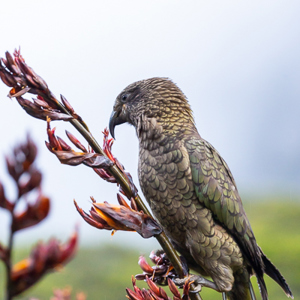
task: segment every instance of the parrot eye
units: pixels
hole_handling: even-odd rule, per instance
[[[128,94],[124,94],[123,96],[122,94],[121,100],[122,102],[126,102],[127,98],[128,98]]]

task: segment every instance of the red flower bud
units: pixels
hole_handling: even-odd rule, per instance
[[[141,268],[144,272],[149,274],[152,275],[154,271],[152,267],[149,265],[144,256],[140,256],[139,259],[138,263]]]

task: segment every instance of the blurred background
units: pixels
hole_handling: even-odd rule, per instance
[[[124,87],[137,80],[158,76],[171,78],[182,90],[189,99],[200,135],[215,146],[229,165],[234,176],[258,241],[266,253],[280,269],[285,268],[295,294],[300,295],[299,281],[300,277],[298,257],[300,253],[299,219],[300,207],[300,133],[300,84],[300,5],[299,1],[253,1],[249,2],[225,1],[97,1],[17,1],[12,2],[6,1],[1,4],[0,21],[0,56],[19,47],[27,63],[45,79],[54,94],[63,94],[88,124],[95,137],[102,142],[102,130],[107,126],[115,98]],[[9,88],[0,83],[0,181],[4,183],[9,197],[14,198],[13,187],[6,174],[4,158],[16,143],[24,141],[28,132],[39,147],[38,164],[44,175],[43,185],[45,193],[52,198],[52,209],[49,217],[39,225],[16,236],[16,245],[21,249],[27,248],[38,239],[46,239],[55,235],[65,241],[79,222],[82,249],[95,254],[78,254],[84,257],[103,258],[103,253],[115,253],[102,247],[123,247],[136,254],[132,260],[137,261],[139,253],[148,253],[159,246],[154,239],[144,240],[135,234],[118,232],[111,238],[110,232],[102,232],[90,227],[80,218],[73,205],[73,198],[87,211],[90,206],[89,196],[93,196],[99,202],[105,201],[116,202],[117,187],[100,180],[89,168],[64,166],[45,148],[46,124],[42,121],[29,117],[15,101],[7,98]],[[113,152],[132,175],[138,187],[137,170],[138,144],[133,127],[123,125],[116,128],[116,141],[113,147]],[[8,221],[4,212],[0,211],[0,241],[6,241]],[[66,129],[79,136],[67,123],[51,123],[57,127],[57,134],[64,138]],[[282,299],[282,295],[274,283],[270,283],[275,299]],[[95,296],[98,292],[99,281],[95,278]],[[108,294],[103,299],[115,299]],[[130,286],[130,275],[126,280]],[[116,264],[114,273],[119,272]],[[50,275],[48,281],[57,275]]]

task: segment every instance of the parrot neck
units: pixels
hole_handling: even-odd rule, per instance
[[[196,133],[198,134],[197,130],[193,121],[190,120],[189,122],[183,118],[179,118],[176,123],[169,120],[159,119],[151,117],[142,116],[139,120],[136,125],[136,130],[139,141],[142,148],[146,149],[150,147],[153,148],[154,145],[161,146],[165,145],[168,142],[174,142],[179,141],[183,139],[188,135]]]

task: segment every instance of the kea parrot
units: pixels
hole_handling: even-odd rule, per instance
[[[153,213],[177,251],[183,256],[188,266],[203,276],[209,276],[212,280],[212,287],[219,292],[223,293],[223,297],[233,300],[246,300],[254,298],[250,279],[251,275],[256,275],[261,294],[263,300],[267,300],[268,296],[264,278],[264,272],[280,285],[287,296],[293,298],[292,293],[284,278],[277,269],[265,255],[257,244],[255,237],[241,201],[234,178],[226,162],[212,145],[200,136],[196,128],[191,108],[186,97],[175,83],[167,78],[161,78],[157,77],[139,81],[129,85],[117,96],[109,124],[110,131],[113,138],[115,126],[126,122],[134,126],[139,142],[139,155],[138,172],[141,189]]]

